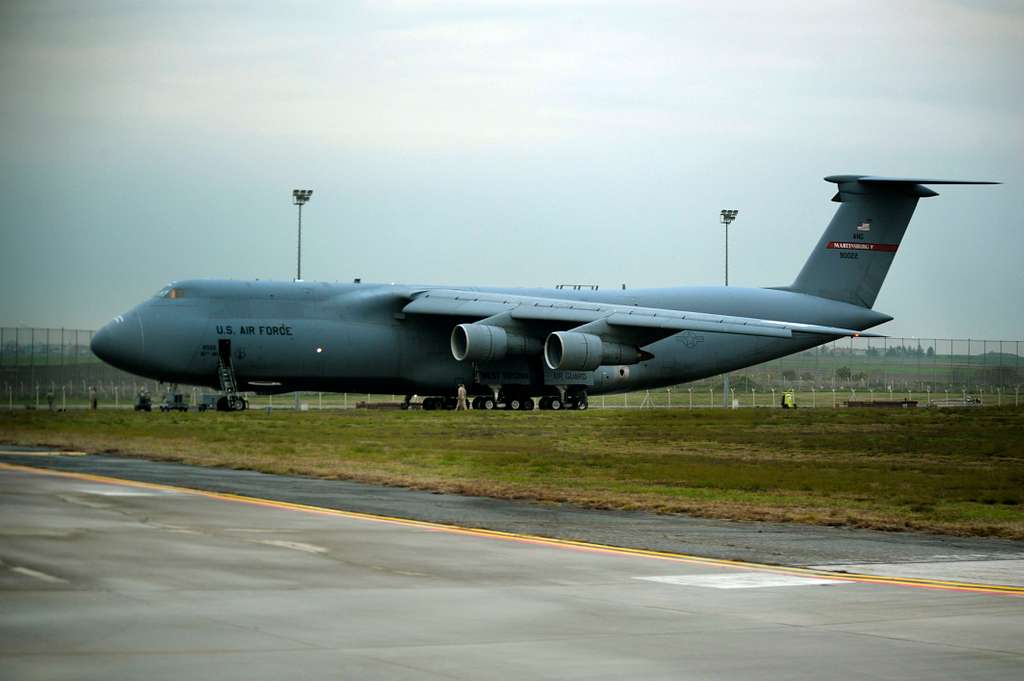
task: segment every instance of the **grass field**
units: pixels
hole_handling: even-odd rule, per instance
[[[57,413],[18,411],[0,413],[0,440],[8,443],[39,444],[206,465],[362,481],[489,496],[575,503],[591,507],[680,512],[715,518],[773,520],[1024,539],[1024,411],[1012,407],[956,410],[853,410],[705,409],[601,410],[561,413],[370,411],[149,414],[110,410]]]

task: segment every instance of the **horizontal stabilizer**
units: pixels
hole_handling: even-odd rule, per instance
[[[862,183],[877,184],[926,184],[963,185],[982,185],[1001,184],[1000,182],[988,181],[964,180],[924,179],[916,178],[909,178],[874,176],[840,175],[825,177],[827,181],[837,183],[851,181],[858,181]]]
[[[823,179],[839,185],[839,191],[832,200],[841,203],[849,200],[853,197],[867,195],[900,196],[924,198],[937,196],[937,193],[924,185],[985,185],[1000,184],[1000,182],[968,180],[950,180],[892,177],[865,175],[832,175]]]

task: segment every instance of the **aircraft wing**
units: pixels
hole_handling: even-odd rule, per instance
[[[596,335],[605,340],[641,347],[682,331],[713,332],[767,337],[790,338],[795,333],[842,337],[847,336],[880,337],[859,330],[803,323],[635,306],[452,289],[431,289],[414,293],[402,312],[419,315],[439,315],[473,321],[487,325],[506,327],[521,324],[542,323],[549,327]]]

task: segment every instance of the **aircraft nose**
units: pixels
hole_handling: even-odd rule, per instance
[[[95,333],[90,345],[92,352],[103,361],[118,368],[131,372],[137,368],[142,360],[144,348],[144,340],[141,322],[137,314],[120,315],[104,326]]]

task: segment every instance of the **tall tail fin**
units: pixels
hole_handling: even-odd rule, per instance
[[[938,195],[925,184],[999,184],[992,182],[915,179],[853,175],[837,175],[824,178],[839,185],[833,200],[841,204],[793,284],[785,289],[850,303],[870,308],[874,303],[919,199]]]

